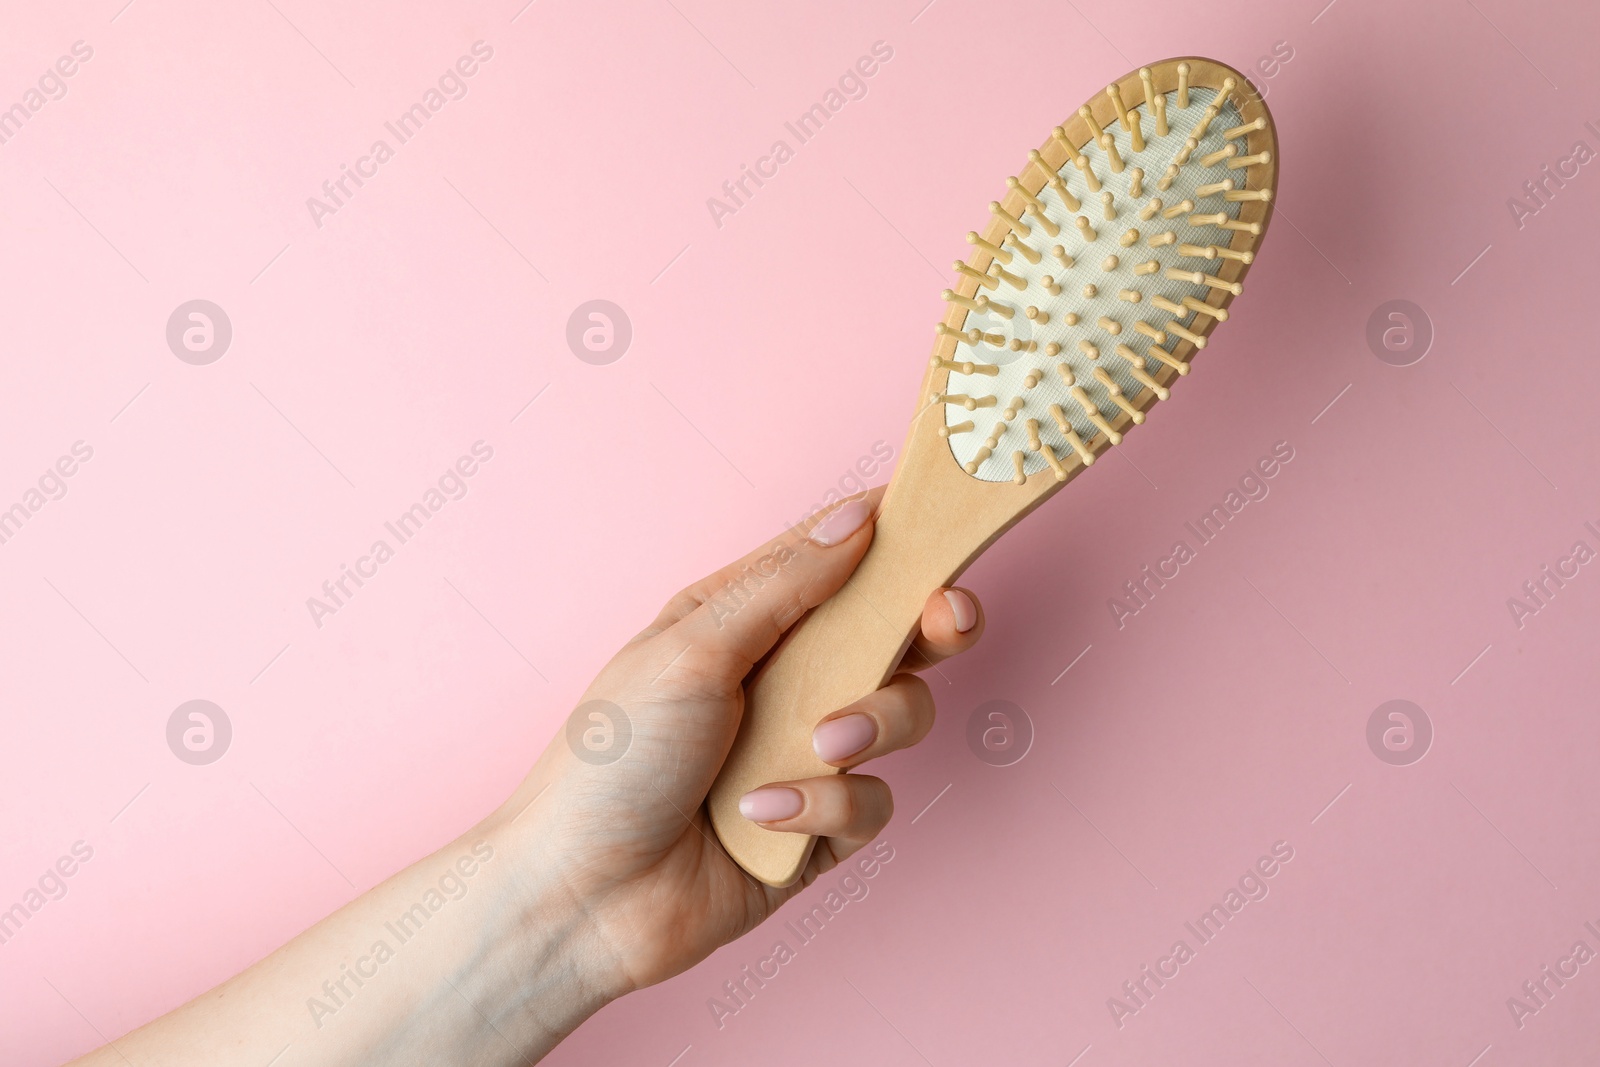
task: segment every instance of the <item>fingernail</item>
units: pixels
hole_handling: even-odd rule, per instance
[[[749,792],[740,799],[739,806],[740,814],[752,822],[769,822],[785,820],[798,815],[804,807],[804,797],[795,789],[784,787],[766,787]]]
[[[876,722],[868,715],[855,713],[821,723],[813,732],[813,749],[820,760],[830,763],[841,761],[860,752],[873,742],[877,734]]]
[[[976,606],[968,595],[959,589],[950,589],[943,594],[952,608],[957,632],[964,633],[968,631],[976,624],[978,617]]]
[[[871,510],[865,499],[858,498],[846,502],[827,515],[811,529],[808,535],[813,542],[826,547],[837,544],[848,538],[858,530],[870,516]]]

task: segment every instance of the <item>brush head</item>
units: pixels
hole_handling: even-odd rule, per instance
[[[957,283],[942,295],[949,305],[930,362],[925,401],[944,410],[939,433],[962,470],[981,481],[1026,484],[1038,477],[1063,483],[1143,420],[1150,405],[1166,399],[1235,296],[1263,235],[1276,187],[1278,148],[1270,115],[1245,78],[1224,65],[1198,58],[1166,61],[1129,73],[1055,129],[1022,171],[1006,180],[1006,198],[990,204],[987,229],[967,234],[975,254],[956,264]]]

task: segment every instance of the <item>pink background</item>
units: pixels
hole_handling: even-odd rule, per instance
[[[1248,69],[1282,41],[1294,55],[1261,79],[1282,134],[1281,209],[1242,299],[1199,368],[1126,444],[1002,542],[968,574],[991,620],[983,646],[932,676],[943,718],[927,743],[878,767],[897,790],[892,863],[754,999],[719,1029],[707,1003],[780,934],[766,929],[591,1020],[549,1062],[976,1064],[1547,1064],[1600,1048],[1600,967],[1587,966],[1519,1029],[1505,1002],[1600,920],[1600,789],[1595,773],[1599,567],[1588,566],[1520,629],[1506,601],[1600,522],[1593,295],[1600,173],[1587,166],[1520,228],[1506,204],[1600,120],[1595,6],[1492,0],[1168,3],[733,4],[709,0],[424,4],[102,0],[15,7],[0,38],[0,107],[18,100],[79,39],[94,55],[0,151],[0,291],[6,355],[0,402],[0,506],[10,506],[79,439],[94,455],[0,552],[0,686],[5,732],[0,908],[80,839],[94,856],[0,953],[5,1062],[56,1064],[201,992],[469,824],[505,796],[603,660],[675,590],[801,516],[883,439],[899,451],[950,261],[1029,148],[1083,99],[1140,62],[1196,52]],[[495,457],[346,607],[314,627],[304,602],[480,438]],[[1281,440],[1295,452],[1270,488],[1120,631],[1105,603]],[[304,204],[479,39],[494,49],[467,87],[319,229]],[[1119,1029],[1106,1004],[1278,840],[1295,855],[1220,935]],[[879,40],[894,54],[830,124],[720,229],[704,205]],[[232,348],[209,367],[180,363],[163,338],[172,309],[195,297],[217,302],[233,322]],[[1393,298],[1420,304],[1436,334],[1426,358],[1405,368],[1379,362],[1364,340],[1368,315]],[[174,758],[163,733],[174,707],[199,697],[225,708],[235,735],[222,761],[193,767]],[[1037,734],[1022,762],[997,769],[968,750],[967,718],[990,699],[1023,707]],[[564,342],[572,309],[600,297],[626,309],[635,338],[613,365],[581,363]],[[1392,767],[1368,749],[1367,718],[1391,698],[1419,704],[1435,731],[1425,760]],[[879,300],[836,305],[837,337],[787,327],[858,268]],[[854,387],[818,391],[819,360],[849,360]]]

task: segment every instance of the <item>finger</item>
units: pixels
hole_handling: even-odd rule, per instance
[[[766,544],[678,592],[666,604],[647,633],[658,632],[678,622],[720,594],[726,593],[773,552],[778,545],[803,540],[804,532],[839,511],[837,506],[791,529],[777,541]],[[875,515],[884,490],[883,487],[875,487],[861,496]]]
[[[769,830],[832,838],[836,854],[846,855],[877,836],[893,814],[892,794],[887,784],[879,778],[865,775],[846,774],[767,785],[744,795],[740,801],[741,814]]]
[[[959,588],[940,589],[931,594],[924,606],[919,631],[902,660],[901,670],[922,670],[973,647],[981,636],[985,623],[982,607],[976,596],[967,590]]]
[[[719,588],[698,591],[706,600],[671,628],[672,636],[702,653],[723,657],[739,669],[739,678],[771,650],[784,633],[807,612],[837,592],[857,566],[872,541],[877,493],[849,499],[811,524],[803,534],[798,529],[749,564],[713,577],[725,583]]]
[[[927,736],[935,721],[934,699],[926,683],[915,675],[898,673],[887,685],[823,720],[813,731],[813,750],[823,762],[840,767],[851,767],[894,751],[912,746]]]

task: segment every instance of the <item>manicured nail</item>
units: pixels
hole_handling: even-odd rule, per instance
[[[829,763],[841,761],[862,751],[876,739],[877,727],[875,721],[868,715],[855,713],[821,723],[813,732],[813,749],[820,760]]]
[[[964,633],[968,631],[976,624],[978,617],[976,606],[968,595],[959,589],[950,589],[943,594],[952,608],[957,632]]]
[[[859,529],[871,515],[871,510],[866,500],[859,498],[846,502],[827,515],[811,529],[808,535],[813,542],[826,547],[837,544],[847,539]]]
[[[740,798],[739,807],[741,815],[753,822],[769,822],[785,820],[798,815],[804,807],[804,800],[801,793],[791,788],[783,787],[766,787],[749,792]]]

